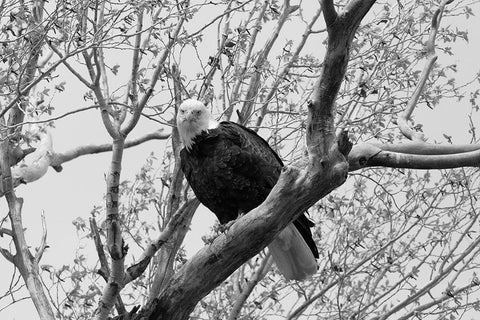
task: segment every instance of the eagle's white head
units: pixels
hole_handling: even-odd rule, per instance
[[[188,99],[183,101],[178,110],[176,121],[181,141],[187,150],[190,150],[193,144],[193,139],[204,131],[215,128],[219,125],[214,119],[203,103],[194,99]]]

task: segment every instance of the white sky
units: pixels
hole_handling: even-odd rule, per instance
[[[33,249],[39,244],[40,234],[40,214],[44,210],[48,227],[48,243],[50,247],[45,254],[41,264],[51,264],[59,267],[63,264],[70,264],[74,257],[75,251],[79,244],[72,221],[79,215],[87,220],[94,205],[101,204],[105,188],[105,181],[104,177],[108,170],[110,155],[106,154],[86,156],[64,164],[63,173],[56,173],[51,167],[43,178],[31,184],[18,186],[17,195],[25,198],[23,213],[24,224],[27,229],[27,240]],[[433,111],[426,108],[415,113],[416,120],[424,125],[424,130],[428,136],[443,142],[442,133],[454,136],[454,142],[470,142],[465,137],[467,118],[470,108],[467,99],[461,103],[452,100],[443,103]],[[110,141],[97,111],[93,110],[56,122],[56,128],[53,132],[54,147],[57,153],[79,145]],[[443,63],[450,59],[458,63],[459,73],[458,82],[470,80],[480,69],[478,54],[480,50],[480,20],[477,15],[466,22],[469,27],[469,35],[470,43],[466,45],[455,45],[455,56],[449,58],[441,56],[437,62]],[[122,179],[131,179],[144,163],[149,154],[153,151],[160,158],[163,152],[162,141],[150,141],[140,146],[125,151],[123,164]],[[212,214],[202,211],[195,216],[193,223],[196,227],[188,236],[186,242],[191,253],[203,245],[200,238],[214,221]],[[1,320],[20,319],[39,319],[31,301],[26,300],[4,310],[0,314]],[[80,91],[68,90],[70,83],[67,78],[67,92],[58,95],[56,105],[58,114],[83,106],[83,87]],[[132,137],[157,129],[157,124],[147,120],[142,120],[130,136]],[[12,265],[0,256],[0,268],[4,275],[11,275]],[[0,278],[0,295],[4,294],[11,278],[4,276]],[[1,202],[0,207],[6,215],[5,203]],[[89,258],[93,260],[97,259],[94,252]],[[5,240],[0,239],[0,244],[5,247]],[[280,40],[287,40],[287,36],[281,35]],[[17,299],[23,295],[16,294]]]

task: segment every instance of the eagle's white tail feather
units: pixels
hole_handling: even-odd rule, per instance
[[[314,274],[317,270],[317,262],[312,252],[297,229],[293,224],[289,224],[268,246],[271,254],[279,270],[287,280],[304,280]]]

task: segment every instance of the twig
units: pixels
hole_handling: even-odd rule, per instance
[[[224,11],[224,12],[216,17],[211,21],[197,31],[190,34],[189,37],[191,38],[197,36],[197,35],[202,33],[205,29],[212,25],[216,21],[220,19],[224,16],[236,11],[242,8],[254,0],[247,0],[249,1],[245,1],[240,5],[229,10]]]
[[[47,236],[47,229],[45,217],[45,213],[42,211],[41,215],[42,229],[42,235],[40,243],[40,246],[35,254],[34,262],[38,265],[42,257],[44,252],[48,247],[47,242],[46,244]]]
[[[95,105],[87,107],[81,108],[80,108],[76,110],[70,111],[58,116],[50,118],[44,120],[26,121],[23,122],[15,125],[9,126],[5,126],[8,128],[14,128],[25,125],[32,124],[37,124],[46,123],[58,120],[74,114],[93,109],[95,109],[99,108],[99,105]]]

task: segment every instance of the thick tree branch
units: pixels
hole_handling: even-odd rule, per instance
[[[316,176],[312,176],[311,172],[297,167],[286,167],[280,177],[278,182],[263,204],[238,219],[227,232],[217,237],[211,245],[201,250],[184,265],[174,276],[159,298],[152,301],[139,315],[151,320],[158,319],[186,319],[189,315],[198,301],[225,279],[242,264],[259,252],[292,220],[317,201],[321,197],[327,194],[340,183],[344,181],[347,168],[346,163],[333,161],[329,162],[325,161]],[[291,201],[294,197],[298,201]]]
[[[327,50],[319,77],[315,84],[312,99],[308,105],[309,109],[307,132],[307,146],[310,155],[317,155],[328,154],[331,147],[334,143],[335,138],[333,116],[334,118],[334,102],[345,74],[349,58],[350,43],[361,20],[363,18],[375,1],[370,0],[368,1],[351,1],[342,14],[333,19],[333,5],[331,1],[326,1],[322,2],[324,14],[327,20],[328,41]]]
[[[125,273],[124,261],[129,247],[125,245],[122,235],[121,221],[119,213],[119,190],[122,158],[124,149],[124,140],[121,136],[113,140],[112,149],[112,154],[107,182],[106,201],[106,223],[107,239],[106,243],[111,260],[111,267],[108,282],[103,292],[102,298],[94,314],[96,320],[101,320],[106,319],[118,296],[124,285]]]
[[[322,0],[321,3],[322,8],[324,16],[325,24],[326,22],[327,27],[332,26],[335,22],[337,18],[337,13],[334,6],[333,0]]]
[[[370,1],[366,4],[359,6],[365,10],[359,10],[360,15],[351,14],[349,18],[338,19],[329,29],[328,48],[321,74],[314,89],[314,99],[309,105],[309,116],[307,122],[307,141],[309,156],[284,169],[279,180],[265,201],[258,207],[236,221],[225,234],[218,236],[209,247],[202,249],[177,272],[159,297],[147,305],[138,316],[152,320],[161,319],[186,319],[200,299],[218,285],[243,263],[264,248],[276,235],[281,230],[297,216],[302,213],[317,201],[346,180],[347,166],[345,159],[349,149],[348,145],[343,140],[340,152],[333,127],[333,105],[347,66],[349,46],[359,22],[374,1]],[[248,243],[243,239],[249,239]]]
[[[89,220],[90,228],[99,260],[100,264],[100,268],[96,273],[100,274],[107,283],[110,275],[110,270],[105,252],[98,228],[95,218],[91,217]],[[120,295],[117,296],[117,301],[115,304],[118,314],[125,314],[126,312],[125,306],[122,300]]]
[[[426,146],[425,151],[414,149],[407,145],[402,151],[401,145],[397,145],[394,149],[390,146],[385,146],[386,150],[382,149],[383,145],[364,144],[355,145],[349,155],[349,170],[352,171],[367,167],[386,167],[401,168],[424,169],[439,169],[456,168],[464,166],[476,167],[480,167],[480,146],[475,145],[465,148],[464,152],[457,153],[452,151],[458,151],[459,147],[454,147],[450,150],[444,146],[440,147],[436,150],[432,145]],[[395,151],[387,151],[390,149]]]

